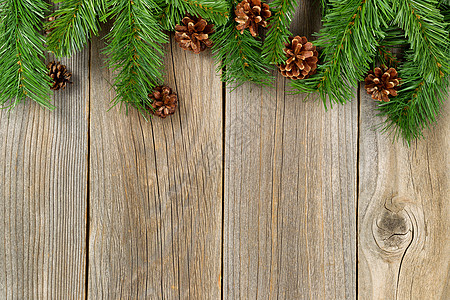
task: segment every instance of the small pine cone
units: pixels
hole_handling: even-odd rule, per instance
[[[268,4],[261,2],[261,0],[244,0],[236,6],[235,11],[236,16],[235,20],[238,24],[235,29],[240,30],[242,35],[244,29],[249,28],[251,35],[255,38],[258,34],[258,26],[267,27],[268,24],[267,19],[271,16],[271,12]]]
[[[49,69],[48,74],[52,79],[52,83],[51,89],[54,90],[65,89],[67,83],[73,83],[69,81],[72,75],[72,74],[68,72],[66,66],[59,63],[60,62],[55,62],[53,61],[47,65],[48,71]]]
[[[371,69],[365,79],[365,88],[368,94],[375,100],[387,102],[390,101],[389,96],[397,96],[397,89],[400,83],[400,79],[397,72],[394,68],[390,68],[386,70],[386,68],[382,67],[381,68],[377,67],[372,71]]]
[[[167,86],[158,86],[154,88],[153,93],[148,95],[152,100],[152,104],[151,105],[153,109],[151,110],[153,114],[162,118],[166,118],[169,115],[173,115],[177,107],[178,100],[177,98],[177,94],[172,92],[171,88]]]
[[[284,50],[287,58],[285,64],[279,65],[279,69],[282,75],[286,77],[294,80],[307,78],[315,73],[317,68],[318,56],[318,52],[315,46],[310,42],[308,42],[306,37],[301,37],[297,36],[293,38],[289,37],[290,43],[285,44],[286,48]]]
[[[213,43],[209,38],[209,35],[214,32],[214,25],[210,24],[208,25],[206,20],[200,17],[192,16],[188,14],[182,21],[183,25],[175,25],[175,39],[184,50],[188,50],[192,51],[197,54],[206,49],[212,47]]]

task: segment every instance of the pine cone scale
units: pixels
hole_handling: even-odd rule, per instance
[[[302,64],[300,68],[299,66],[300,70],[302,70],[302,75],[303,73],[304,71],[305,73],[304,72],[305,76],[307,74],[311,71],[312,68],[311,67],[309,64],[305,64],[301,63]]]
[[[313,51],[303,51],[298,54],[302,60],[304,60],[308,58],[313,57],[314,54]]]

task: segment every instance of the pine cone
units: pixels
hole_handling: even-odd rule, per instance
[[[173,115],[177,107],[178,100],[177,99],[177,94],[172,92],[171,88],[167,86],[158,86],[154,89],[153,93],[148,95],[152,99],[152,103],[151,105],[153,109],[151,113],[165,119],[168,115]]]
[[[384,67],[380,68],[376,67],[373,71],[371,69],[365,80],[365,88],[367,93],[371,95],[373,99],[386,102],[390,101],[389,96],[397,96],[397,88],[400,83],[400,79],[397,72],[394,68],[389,68],[387,71]]]
[[[236,27],[237,30],[240,30],[241,34],[242,34],[245,28],[249,28],[252,36],[255,37],[258,35],[258,29],[259,25],[266,28],[268,24],[267,19],[271,16],[271,12],[268,4],[260,2],[262,0],[244,0],[236,6],[235,11],[236,16],[235,21],[239,23]]]
[[[209,34],[214,33],[214,25],[210,24],[208,25],[206,20],[200,17],[192,16],[188,14],[182,21],[183,25],[175,25],[175,39],[184,50],[188,50],[192,51],[197,54],[206,49],[212,47],[213,43],[209,38]]]
[[[284,50],[287,59],[285,64],[279,65],[279,69],[283,76],[294,80],[307,78],[315,73],[317,68],[318,57],[318,53],[315,46],[310,42],[308,42],[306,37],[301,37],[297,36],[293,38],[289,37],[290,43],[285,44],[286,48]]]
[[[47,65],[48,70],[49,70],[48,74],[52,79],[53,84],[51,88],[53,90],[59,90],[60,88],[65,89],[67,83],[73,83],[69,81],[72,75],[71,73],[68,73],[66,66],[59,63],[60,62],[55,62],[53,61]]]

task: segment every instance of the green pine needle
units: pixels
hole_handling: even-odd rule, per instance
[[[181,20],[185,17],[186,13],[197,16],[199,16],[218,26],[223,25],[227,22],[229,14],[229,3],[225,0],[212,1],[202,0],[159,0],[163,12],[161,15],[161,22],[165,30],[173,31],[176,24],[180,24]]]
[[[449,61],[444,49],[441,45],[449,45],[448,32],[441,13],[437,6],[439,1],[427,0],[398,0],[393,2],[393,7],[396,16],[395,23],[404,30],[413,51],[413,59],[418,65],[419,74],[422,74],[427,82],[440,82],[444,74],[448,73],[449,69]]]
[[[284,52],[285,44],[288,43],[288,37],[293,34],[289,30],[293,15],[297,6],[297,0],[276,0],[269,4],[272,11],[272,15],[269,21],[270,28],[265,38],[262,53],[266,63],[273,64],[281,64],[285,62],[286,57]]]
[[[232,13],[229,20],[226,25],[218,27],[212,37],[214,44],[212,50],[214,54],[214,58],[219,71],[222,70],[221,80],[229,85],[233,84],[238,86],[248,81],[262,85],[271,85],[273,81],[273,76],[269,73],[267,64],[262,58],[262,43],[260,39],[253,37],[247,28],[242,34],[236,28],[237,23],[235,21],[234,9],[232,9]],[[230,1],[230,4],[234,4],[235,1]]]
[[[398,96],[393,98],[388,102],[379,104],[380,115],[387,116],[386,122],[383,126],[383,130],[388,132],[396,138],[401,137],[409,144],[412,140],[421,138],[423,134],[423,130],[436,121],[436,116],[439,114],[442,103],[447,98],[449,84],[448,80],[443,80],[438,83],[430,83],[423,79],[419,74],[419,67],[413,61],[413,54],[411,53],[408,58],[408,62],[404,64],[399,75],[402,78],[406,78],[402,83],[401,89]]]
[[[325,104],[324,95],[334,95],[329,99],[338,103],[345,103],[354,97],[354,93],[350,92],[352,88],[356,89],[359,81],[363,79],[366,73],[369,68],[377,49],[378,41],[384,37],[383,27],[387,27],[386,20],[392,19],[392,12],[390,8],[390,4],[388,0],[369,0],[361,2],[360,0],[351,0],[347,1],[330,1],[331,7],[324,19],[324,27],[319,34],[319,39],[313,43],[319,47],[323,47],[321,58],[325,63],[325,68],[319,68],[321,75],[320,82],[317,87]]]
[[[167,42],[168,38],[157,19],[160,12],[160,8],[154,1],[148,0],[113,0],[112,7],[109,15],[116,19],[110,33],[106,37],[108,44],[104,52],[109,56],[108,63],[108,67],[114,71],[118,70],[114,85],[117,95],[113,101],[114,105],[119,104],[124,104],[128,108],[129,105],[136,107],[143,115],[147,112],[147,108],[151,101],[148,97],[148,93],[156,86],[162,83],[163,53],[163,49],[162,44]]]
[[[46,24],[46,29],[52,30],[47,38],[48,49],[53,52],[58,57],[69,57],[76,52],[82,49],[90,38],[92,34],[97,35],[99,28],[98,13],[105,9],[105,5],[99,5],[99,3],[107,3],[101,0],[54,0],[55,3],[61,3],[59,9],[51,16],[55,17],[55,20]]]
[[[44,42],[43,38],[39,33],[41,29],[41,23],[45,13],[48,8],[44,0],[11,0],[0,2],[0,70],[3,70],[0,74],[0,106],[12,108],[26,98],[30,98],[46,108],[54,108],[50,103],[50,78],[47,74],[47,69],[43,61],[44,57]]]
[[[388,132],[396,138],[401,137],[409,144],[412,140],[421,138],[424,130],[434,123],[441,110],[442,103],[448,97],[449,77],[450,49],[449,28],[450,30],[448,7],[443,4],[440,5],[441,10],[437,9],[438,1],[402,0],[394,6],[399,24],[406,32],[406,41],[410,43],[412,49],[408,51],[404,61],[399,70],[399,76],[402,80],[398,96],[393,98],[388,102],[379,104],[380,115],[387,116],[386,121],[383,126],[383,130]]]
[[[365,1],[355,0],[344,1],[330,0],[327,7],[327,13],[323,19],[323,29],[318,33],[319,38],[312,43],[322,49],[317,74],[307,79],[291,81],[290,85],[298,92],[305,92],[310,93],[318,91],[326,108],[328,100],[331,104],[336,103],[345,103],[353,98],[359,81],[363,79],[377,51],[378,41],[384,37],[383,28],[388,26],[385,20],[392,18],[392,11],[388,0],[369,0]]]

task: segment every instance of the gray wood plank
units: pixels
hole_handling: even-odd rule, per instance
[[[120,299],[124,298],[143,299],[169,299],[188,298],[197,299],[220,299],[222,212],[222,160],[223,130],[222,85],[215,71],[212,58],[208,52],[197,55],[180,49],[172,37],[165,63],[168,83],[179,95],[179,107],[175,115],[164,119],[156,118],[147,122],[132,108],[127,116],[116,107],[106,112],[115,94],[109,90],[113,77],[109,70],[101,66],[105,57],[99,53],[104,43],[99,39],[94,39],[92,50],[92,79],[90,189],[89,298]]]
[[[65,90],[56,92],[53,101],[57,108],[52,112],[42,108],[30,101],[23,102],[10,113],[5,110],[0,111],[0,170],[1,174],[0,193],[0,299],[80,299],[85,293],[87,170],[87,140],[88,126],[87,121],[89,97],[89,52],[85,51],[71,59],[62,60],[73,74],[74,83]]]
[[[287,80],[278,75],[274,89],[267,89],[248,84],[228,93],[226,101],[225,186],[224,224],[224,299],[354,299],[356,295],[356,175],[357,153],[357,101],[325,111],[320,101],[305,101],[304,96],[286,95]],[[318,1],[302,1],[294,18],[293,33],[310,37],[320,26]]]
[[[376,116],[376,104],[361,88],[361,115],[359,203],[358,214],[359,241],[358,246],[359,260],[358,269],[359,273],[358,292],[360,299],[450,299],[450,188],[450,161],[448,151],[450,147],[450,101],[446,101],[437,125],[432,130],[426,130],[424,139],[413,143],[409,149],[401,141],[393,143],[391,138],[373,129],[384,120]]]

